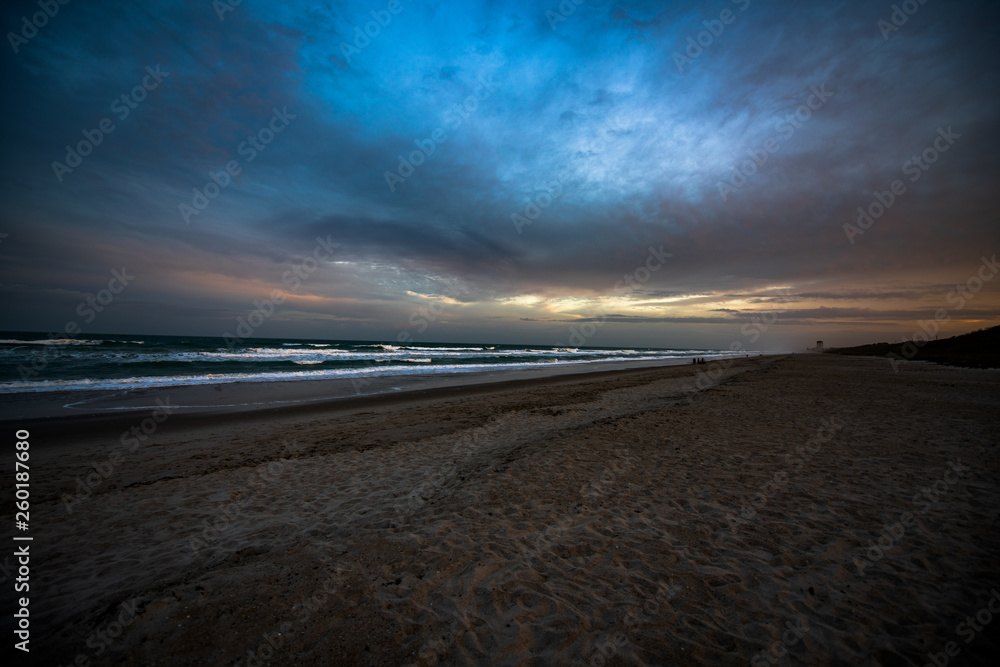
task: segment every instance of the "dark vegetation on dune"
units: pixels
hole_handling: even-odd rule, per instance
[[[829,348],[826,352],[835,354],[873,356],[896,355],[892,357],[933,362],[950,365],[977,368],[1000,368],[1000,325],[945,339],[926,342],[923,346],[910,343],[879,343],[847,348]]]

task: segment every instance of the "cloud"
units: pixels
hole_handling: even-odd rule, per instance
[[[720,11],[709,3],[681,6],[650,2],[583,6],[553,29],[537,4],[469,2],[458,9],[412,3],[349,59],[342,48],[370,18],[369,7],[356,2],[242,4],[221,23],[210,4],[167,2],[152,7],[98,2],[67,6],[34,40],[3,60],[8,140],[0,160],[3,232],[1,281],[30,309],[12,314],[11,327],[37,330],[59,325],[66,304],[60,293],[84,293],[120,262],[143,268],[132,302],[123,301],[115,321],[128,328],[178,326],[213,334],[258,294],[283,288],[282,276],[328,235],[342,245],[301,290],[318,300],[297,306],[295,321],[305,336],[323,333],[326,321],[366,322],[364,328],[339,330],[349,337],[399,329],[422,295],[461,285],[453,322],[494,317],[505,337],[521,340],[566,313],[551,305],[558,300],[612,299],[617,282],[641,276],[650,245],[674,254],[667,264],[631,289],[612,325],[692,324],[683,342],[734,323],[734,316],[796,304],[784,317],[791,322],[883,322],[893,332],[977,270],[982,252],[995,252],[997,196],[1000,58],[992,47],[998,8],[988,3],[929,3],[887,42],[875,25],[887,8],[862,4],[753,3],[681,73],[672,57]],[[899,178],[907,190],[852,246],[842,228]],[[51,167],[108,116],[116,128],[59,183]],[[178,210],[233,160],[241,172],[187,225]],[[146,65],[159,64],[171,74],[122,120],[110,105],[142,82]],[[927,150],[942,127],[952,127],[962,138],[913,182],[903,164]],[[779,147],[724,202],[718,189],[771,138]],[[430,146],[434,149],[393,192],[384,175]],[[788,121],[821,85],[833,95],[803,121]],[[995,322],[998,299],[992,285],[977,297],[977,315]],[[280,134],[262,134],[275,107],[296,116]],[[252,158],[239,148],[251,137],[271,139]],[[494,92],[469,104],[485,79],[496,83]],[[517,229],[511,217],[531,211],[531,224]],[[18,8],[2,9],[6,24],[19,24]],[[526,294],[539,298],[534,306],[511,300]]]

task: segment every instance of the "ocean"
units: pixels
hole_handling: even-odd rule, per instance
[[[726,350],[525,346],[494,344],[418,343],[403,345],[375,341],[299,340],[287,338],[251,338],[229,345],[222,338],[204,337],[87,334],[78,338],[54,339],[43,333],[0,332],[0,393],[57,391],[87,389],[129,389],[186,385],[468,372],[621,361],[663,361],[667,363],[690,363],[693,356],[719,358],[733,354]]]

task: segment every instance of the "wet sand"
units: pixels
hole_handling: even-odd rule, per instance
[[[124,390],[105,389],[11,393],[0,395],[0,423],[39,424],[60,420],[76,424],[87,418],[88,423],[101,423],[125,415],[135,415],[152,410],[167,402],[178,413],[216,416],[259,412],[287,408],[327,408],[332,401],[342,403],[347,399],[358,400],[432,390],[461,389],[485,384],[510,383],[570,376],[587,376],[615,371],[690,365],[689,359],[550,365],[520,369],[384,376],[378,375],[348,379],[301,380],[265,383],[249,382],[169,386]]]
[[[188,665],[437,664],[511,665],[576,664],[696,664],[923,665],[955,641],[951,664],[981,664],[1000,650],[1000,617],[974,631],[960,623],[988,606],[1000,582],[1000,373],[905,363],[896,374],[884,359],[797,355],[708,365],[623,371],[424,391],[239,413],[174,414],[156,423],[149,412],[32,426],[32,658],[67,665],[82,653],[94,664]],[[148,420],[156,430],[122,444],[122,428]]]

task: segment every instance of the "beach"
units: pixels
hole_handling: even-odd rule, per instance
[[[295,389],[311,398],[284,405],[281,384],[252,390],[269,393],[264,407],[238,387],[198,387],[199,408],[170,408],[171,389],[105,396],[92,405],[117,404],[130,410],[42,419],[37,397],[10,396],[4,428],[31,430],[31,654],[41,664],[141,665],[415,665],[680,664],[925,665],[941,654],[948,664],[983,664],[1000,650],[1000,576],[1000,373],[865,357],[801,354],[533,377],[505,375],[382,391],[359,397]]]

